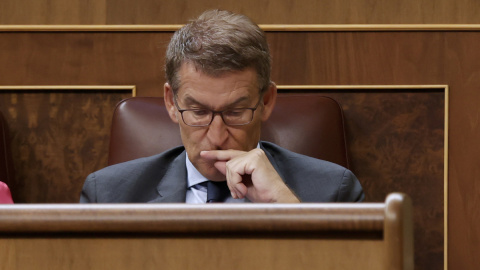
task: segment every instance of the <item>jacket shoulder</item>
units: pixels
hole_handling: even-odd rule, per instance
[[[140,194],[146,199],[157,196],[156,192],[156,187],[161,179],[166,173],[174,160],[183,155],[184,151],[184,146],[171,149],[159,154],[148,157],[141,158],[109,166],[92,173],[86,179],[82,191],[80,202],[135,202],[140,200],[136,198]]]
[[[363,190],[360,183],[354,174],[349,170],[337,164],[296,153],[269,142],[261,142],[261,146],[264,150],[269,158],[272,164],[288,186],[305,202],[341,202],[360,201],[364,199]]]

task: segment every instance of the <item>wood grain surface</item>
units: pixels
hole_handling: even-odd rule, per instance
[[[368,203],[362,204],[352,203],[330,204],[309,203],[300,205],[296,204],[219,204],[213,205],[167,204],[159,206],[155,204],[29,204],[4,206],[0,204],[0,234],[11,233],[30,233],[35,234],[50,233],[54,234],[67,233],[100,233],[104,234],[127,233],[137,234],[146,233],[160,233],[164,234],[187,233],[199,236],[205,233],[221,232],[225,233],[238,232],[262,235],[268,233],[283,235],[287,234],[292,235],[303,233],[313,234],[318,233],[329,233],[334,237],[335,232],[352,232],[365,233],[365,238],[382,239],[383,235],[385,215],[385,203]],[[393,216],[399,213],[399,209],[393,209]],[[347,236],[337,235],[340,239]],[[394,219],[393,222],[398,224],[398,220]]]
[[[277,24],[391,24],[395,23],[412,24],[440,23],[455,24],[465,24],[480,23],[478,15],[480,8],[478,1],[474,0],[439,0],[435,1],[421,0],[399,0],[383,1],[361,0],[337,0],[333,1],[323,0],[244,0],[240,1],[230,0],[201,0],[197,1],[177,0],[72,0],[68,1],[56,0],[2,0],[0,4],[0,24],[182,24],[198,15],[205,10],[217,8],[230,10],[246,14],[258,23]]]
[[[12,148],[16,177],[16,181],[10,186],[15,203],[66,202],[74,202],[78,201],[83,182],[87,175],[93,171],[106,166],[111,118],[115,106],[117,102],[132,95],[130,91],[120,89],[116,91],[100,90],[96,91],[88,90],[43,90],[1,89],[0,94],[0,107],[4,113],[11,130]]]

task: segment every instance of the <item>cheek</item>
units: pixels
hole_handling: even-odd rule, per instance
[[[261,133],[261,125],[262,121],[259,119],[255,119],[258,121],[254,121],[252,124],[251,131],[250,129],[249,135],[252,141],[252,143],[255,143],[255,148],[256,146],[256,145],[260,139]]]
[[[258,142],[260,138],[260,126],[261,125],[252,123],[249,125],[244,127],[244,128],[237,130],[231,131],[231,136],[233,140],[236,144],[235,148],[241,150],[248,151],[256,147]]]
[[[194,129],[190,127],[186,126],[181,126],[180,128],[181,138],[183,143],[189,154],[195,154],[191,151],[195,151],[195,150],[200,148],[202,144],[202,142],[205,137],[205,131],[202,129]]]

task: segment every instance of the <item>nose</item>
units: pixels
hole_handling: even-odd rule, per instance
[[[227,127],[224,122],[220,114],[215,114],[212,122],[208,128],[207,135],[209,140],[212,145],[219,147],[221,147],[227,140],[228,136],[228,132]]]

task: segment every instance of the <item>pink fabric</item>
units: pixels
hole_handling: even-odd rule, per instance
[[[8,187],[5,183],[0,181],[0,204],[13,204],[13,202],[10,191]]]

